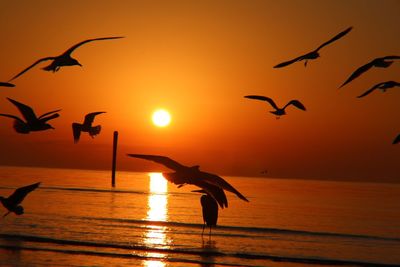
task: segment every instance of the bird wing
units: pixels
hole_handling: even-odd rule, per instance
[[[50,120],[57,118],[60,116],[58,113],[54,113],[56,114],[53,114],[47,117],[42,118],[40,121],[45,122],[49,121]]]
[[[61,109],[57,109],[59,110],[52,111],[45,113],[38,117],[38,119],[41,119],[48,115],[53,114],[51,113],[55,113],[61,111]]]
[[[63,55],[69,55],[76,49],[82,45],[89,42],[101,40],[118,39],[123,38],[125,37],[101,37],[103,38],[99,38],[89,39],[76,44],[64,52]]]
[[[351,75],[339,88],[343,87],[345,85],[361,75],[362,74],[367,71],[372,67],[374,66],[373,61],[370,62],[360,67],[355,71],[354,71]]]
[[[249,95],[245,96],[245,98],[254,99],[263,101],[267,101],[274,109],[279,109],[275,103],[272,99],[264,96],[254,95]]]
[[[400,142],[400,134],[394,139],[393,144],[396,144]]]
[[[386,83],[387,82],[383,82],[379,83],[373,86],[373,87],[366,91],[362,94],[356,97],[359,98],[363,97],[369,94],[373,91],[378,88],[382,85]]]
[[[211,196],[219,205],[222,208],[228,207],[228,201],[225,193],[224,190],[217,186],[212,185],[207,183],[203,183],[205,184],[201,186],[197,185],[201,188],[203,189],[199,190],[192,190],[192,192],[206,193],[207,194]]]
[[[20,112],[27,121],[28,122],[32,121],[37,120],[37,118],[32,108],[26,105],[14,100],[10,98],[7,98],[10,102],[14,104],[19,110]]]
[[[400,59],[400,56],[386,56],[380,59],[387,60],[393,60]]]
[[[12,118],[24,123],[25,123],[23,120],[16,116],[8,114],[0,114],[0,116],[2,116]]]
[[[17,78],[26,72],[30,69],[34,67],[36,65],[44,61],[50,60],[54,60],[56,58],[54,57],[44,57],[46,58],[42,58],[38,60],[28,67],[16,75],[7,82],[9,82]]]
[[[90,113],[85,116],[84,122],[83,124],[90,127],[92,124],[94,120],[95,116],[103,113],[107,113],[105,112],[92,112],[94,113]]]
[[[16,189],[13,194],[8,197],[8,200],[15,205],[17,205],[22,202],[26,195],[37,188],[40,184],[40,182],[37,183]]]
[[[78,123],[72,123],[72,127],[73,133],[74,143],[77,143],[79,140],[81,132],[82,125]]]
[[[154,155],[136,154],[127,154],[128,156],[153,161],[155,162],[163,165],[170,169],[177,171],[184,169],[188,168],[187,167],[165,156]]]
[[[10,83],[4,82],[0,82],[0,86],[7,87],[15,87],[15,85]]]
[[[286,104],[283,108],[284,110],[287,106],[292,105],[298,108],[299,109],[306,111],[306,108],[305,107],[300,101],[296,100],[292,100]]]
[[[305,54],[303,55],[288,61],[283,62],[274,66],[273,68],[279,68],[284,67],[291,64],[296,62],[302,59],[303,59],[304,56],[308,54]]]
[[[195,178],[202,180],[205,182],[221,188],[222,189],[226,190],[235,194],[241,199],[245,201],[249,202],[246,197],[245,197],[237,190],[231,185],[221,177],[217,175],[205,172],[199,171]]]
[[[341,38],[347,34],[352,30],[352,27],[350,27],[345,30],[341,32],[328,41],[319,46],[315,51],[316,52],[318,51],[323,47]]]

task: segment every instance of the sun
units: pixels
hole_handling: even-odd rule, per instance
[[[171,117],[169,112],[167,110],[163,109],[159,109],[155,111],[154,110],[152,117],[152,121],[155,126],[161,127],[165,127],[169,125],[171,121]]]

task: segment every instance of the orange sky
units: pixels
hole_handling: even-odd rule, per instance
[[[33,107],[39,114],[62,107],[61,116],[50,123],[57,129],[24,135],[13,132],[11,119],[0,117],[0,164],[106,169],[110,167],[112,131],[119,130],[120,139],[118,168],[136,170],[162,169],[156,165],[125,157],[125,153],[151,153],[169,156],[187,165],[199,164],[203,169],[221,174],[240,175],[259,175],[260,171],[268,169],[268,176],[278,177],[399,181],[400,146],[390,144],[400,132],[400,89],[393,89],[385,94],[378,92],[359,100],[357,95],[379,82],[399,79],[400,61],[385,69],[373,69],[340,90],[339,86],[356,68],[374,58],[389,55],[399,55],[400,35],[400,1],[213,1],[43,1],[0,1],[1,46],[0,81],[5,81],[41,57],[58,55],[76,43],[86,39],[109,36],[127,36],[123,39],[89,43],[77,49],[73,54],[84,67],[65,67],[55,74],[40,70],[46,63],[41,64],[15,80],[16,88],[0,87],[0,113],[19,114],[15,107],[5,99],[9,97]],[[321,50],[321,58],[310,62],[306,69],[300,62],[281,69],[272,69],[274,65],[311,51],[350,25],[355,27],[348,35]],[[71,122],[82,121],[85,114],[94,111],[108,111],[96,118],[95,123],[103,126],[101,134],[94,139],[83,133],[79,144],[73,145]],[[276,121],[268,104],[242,98],[250,93],[272,97],[280,106],[292,99],[299,99],[307,108],[306,113],[289,106],[287,115]],[[168,128],[157,128],[151,124],[151,112],[160,107],[170,110],[173,122]]]

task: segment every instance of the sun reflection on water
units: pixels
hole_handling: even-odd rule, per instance
[[[150,179],[148,203],[148,208],[146,220],[151,221],[166,221],[168,217],[168,194],[167,196],[168,189],[168,185],[167,180],[163,177],[161,173],[149,173]],[[168,248],[168,243],[166,233],[167,227],[159,225],[149,225],[146,229],[143,241],[147,246],[151,247],[155,247]],[[162,267],[166,266],[165,262],[162,260],[166,255],[159,253],[155,253],[149,252],[145,255],[149,257],[160,258],[161,260],[153,259],[144,261],[144,266],[149,267]]]

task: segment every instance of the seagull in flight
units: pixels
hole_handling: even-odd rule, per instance
[[[277,119],[281,116],[286,114],[285,110],[287,106],[292,105],[304,111],[306,111],[306,109],[305,107],[300,101],[296,100],[292,100],[287,103],[283,108],[279,108],[271,98],[263,96],[255,95],[248,95],[243,97],[247,98],[264,101],[268,102],[275,110],[274,111],[270,111],[270,113],[275,114],[277,117]]]
[[[313,51],[293,59],[285,62],[283,62],[273,67],[275,68],[279,68],[287,66],[298,61],[300,61],[305,60],[304,65],[307,66],[308,59],[309,60],[317,59],[320,56],[318,52],[320,49],[333,42],[341,38],[347,34],[352,30],[352,27],[350,27],[345,30],[341,32],[328,41],[319,46],[318,48]]]
[[[7,213],[3,215],[3,217],[7,216],[9,213],[13,212],[17,215],[22,215],[24,212],[24,208],[20,205],[19,205],[24,199],[27,195],[29,193],[36,189],[40,184],[40,182],[37,183],[16,189],[13,194],[12,194],[7,198],[0,196],[0,201],[2,204],[8,211]]]
[[[94,112],[86,115],[83,124],[77,123],[72,123],[72,127],[74,140],[74,143],[77,143],[79,140],[81,132],[88,132],[93,139],[95,135],[99,134],[101,130],[101,126],[99,125],[95,126],[91,126],[96,116],[103,113],[107,113],[105,112]]]
[[[382,92],[386,92],[387,89],[392,88],[397,86],[400,87],[400,83],[399,83],[395,81],[385,81],[387,82],[382,82],[377,84],[362,94],[357,97],[359,98],[364,97],[372,92],[377,89],[381,90]]]
[[[228,206],[225,194],[223,191],[224,190],[231,192],[235,194],[241,199],[248,202],[247,198],[245,197],[237,190],[220,176],[214,174],[201,171],[200,170],[198,165],[189,167],[181,164],[165,156],[154,155],[136,154],[128,154],[128,156],[147,160],[155,162],[161,164],[170,169],[174,170],[176,172],[168,173],[163,173],[163,176],[169,181],[176,184],[180,187],[186,184],[191,184],[199,187],[202,189],[214,198],[222,208]]]
[[[57,72],[61,67],[66,66],[72,66],[77,65],[82,66],[77,60],[71,57],[72,52],[79,47],[84,44],[95,41],[104,40],[116,39],[125,38],[123,37],[102,37],[104,38],[99,38],[89,39],[76,44],[70,48],[60,55],[59,56],[55,56],[45,57],[38,60],[28,67],[19,73],[9,80],[9,82],[17,78],[38,64],[45,61],[52,60],[51,64],[41,69],[48,71]]]
[[[0,86],[3,87],[15,87],[15,85],[10,83],[4,82],[0,82]]]
[[[26,121],[25,121],[18,117],[13,115],[7,114],[0,114],[2,116],[12,118],[15,120],[13,126],[16,132],[23,134],[27,134],[32,131],[40,131],[50,129],[55,129],[51,125],[47,123],[48,121],[56,118],[60,116],[57,112],[61,111],[61,109],[49,112],[46,113],[38,117],[35,114],[32,108],[26,105],[14,100],[10,98],[6,98],[17,107],[22,115]]]
[[[400,56],[386,56],[384,57],[376,58],[371,61],[368,63],[360,67],[352,73],[348,79],[338,88],[340,88],[347,84],[358,77],[362,74],[367,71],[371,68],[373,67],[386,68],[390,66],[394,61],[395,60],[399,60]]]

